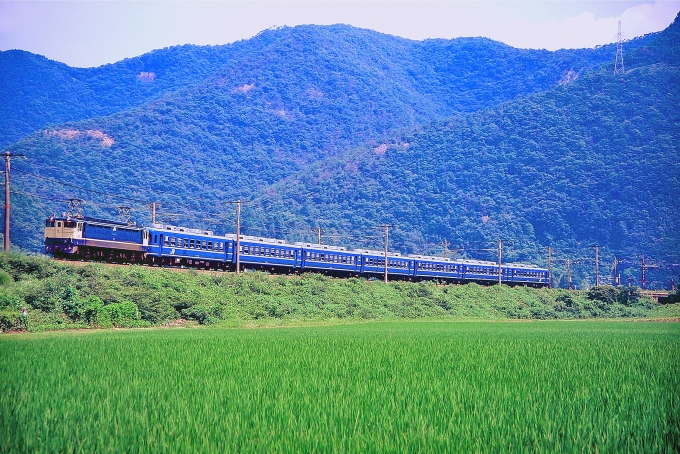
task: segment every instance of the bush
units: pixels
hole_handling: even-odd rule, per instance
[[[23,318],[21,313],[22,312],[14,309],[0,309],[0,331],[3,332],[20,329],[27,329],[26,322]]]
[[[24,301],[20,297],[9,294],[4,293],[0,293],[0,308],[7,308],[20,309],[24,305]]]
[[[133,302],[126,301],[119,303],[115,303],[103,306],[100,310],[107,314],[113,326],[118,327],[128,327],[139,326],[136,322],[140,320],[139,311],[137,307]]]
[[[181,313],[182,317],[188,320],[194,320],[203,325],[212,324],[216,323],[220,320],[215,316],[213,309],[211,307],[204,305],[196,305],[182,310]]]
[[[6,286],[11,285],[14,281],[14,280],[10,274],[3,270],[0,270],[0,285],[2,286]]]

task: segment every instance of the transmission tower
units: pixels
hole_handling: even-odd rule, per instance
[[[624,74],[625,70],[624,69],[623,53],[622,46],[621,21],[619,21],[618,24],[617,43],[615,63],[614,74]]]

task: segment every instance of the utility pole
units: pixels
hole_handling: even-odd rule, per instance
[[[317,234],[317,244],[321,245],[321,235],[322,229],[321,227],[317,227],[311,230],[315,231]]]
[[[617,273],[618,263],[619,263],[615,255],[614,260],[612,266],[613,278],[614,286],[616,286],[620,285],[620,277]]]
[[[498,284],[500,287],[502,280],[502,270],[501,266],[502,258],[502,241],[500,238],[498,241]]]
[[[442,243],[444,250],[443,252],[443,256],[444,258],[448,258],[448,251],[449,253],[448,246],[451,244],[445,239]]]
[[[151,205],[151,222],[152,224],[156,224],[156,209],[161,205],[155,202],[152,202]]]
[[[571,290],[571,260],[569,259],[567,259],[567,290]]]
[[[548,249],[548,288],[552,288],[552,284],[551,286],[552,281],[551,262],[551,254],[552,250],[551,246],[548,246],[547,251]]]
[[[388,251],[389,229],[391,225],[384,224],[386,225],[380,225],[376,227],[380,228],[384,228],[385,235],[384,246],[384,283],[388,283],[388,259],[387,255]]]
[[[590,246],[595,248],[595,287],[599,286],[599,245],[597,244],[593,246]]]
[[[22,154],[16,154],[6,151],[5,154],[5,215],[4,238],[4,250],[9,252],[10,246],[10,158],[16,156],[26,156]]]
[[[240,199],[236,201],[225,202],[228,204],[235,204],[237,209],[236,214],[236,238],[235,249],[234,253],[236,258],[236,273],[240,275],[240,220],[241,206],[242,202]]]

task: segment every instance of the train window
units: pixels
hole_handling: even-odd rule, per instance
[[[191,239],[189,241],[189,246],[190,248],[194,248],[194,241],[195,240]]]
[[[55,221],[51,220],[46,220],[45,226],[48,227],[55,227]]]
[[[213,246],[213,243],[210,241],[208,241],[207,244],[207,248],[208,250],[212,250]]]
[[[175,245],[175,237],[171,237],[170,240],[170,246],[174,247]],[[166,240],[168,239],[166,236]],[[166,244],[167,246],[167,243]]]
[[[62,223],[61,222],[57,222],[57,227],[62,227]]]
[[[167,246],[169,245],[169,237],[165,236],[164,239],[164,245]],[[174,245],[174,240],[173,243]]]

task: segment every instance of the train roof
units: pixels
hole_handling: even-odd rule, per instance
[[[271,245],[276,245],[293,246],[284,240],[280,239],[263,237],[244,235],[239,235],[239,240],[253,243],[259,243]],[[236,234],[228,234],[224,237],[231,240],[236,240]]]
[[[408,254],[407,257],[420,260],[443,262],[452,262],[455,261],[449,258],[448,258],[432,256],[428,256],[415,254]]]
[[[384,256],[385,254],[386,253],[382,250],[378,250],[358,249],[354,249],[354,252],[364,254],[380,256]],[[401,253],[396,252],[392,252],[388,251],[387,255],[389,256],[387,257],[402,257]]]
[[[165,224],[151,223],[150,228],[168,231],[183,233],[196,234],[210,236],[214,236],[214,232],[209,230],[196,229]]]
[[[537,265],[528,264],[520,263],[504,263],[503,265],[508,267],[519,268],[533,269],[544,270],[548,270],[543,268],[542,268]]]
[[[315,243],[295,242],[294,245],[297,246],[304,247],[305,249],[324,250],[332,251],[343,252],[347,251],[347,248],[339,246],[328,245]]]

